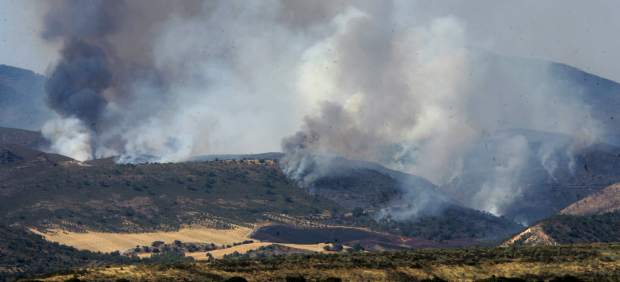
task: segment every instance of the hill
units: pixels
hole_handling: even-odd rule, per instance
[[[602,242],[620,242],[620,201],[619,184],[614,184],[563,209],[559,214],[544,220],[518,234],[504,243],[504,245],[547,245],[581,243]]]
[[[577,68],[557,63],[553,63],[549,69],[553,79],[566,84],[573,88],[576,93],[579,93],[581,100],[592,108],[591,114],[596,120],[602,124],[605,135],[603,138],[606,142],[616,145],[620,145],[620,120],[617,119],[620,117],[620,83],[595,75],[585,72]]]
[[[0,145],[9,145],[7,144],[19,145],[33,149],[45,147],[48,143],[42,136],[39,132],[32,131],[20,129],[0,127]]]
[[[203,226],[215,228],[250,227],[268,222],[303,228],[308,232],[331,232],[328,226],[345,226],[371,229],[379,233],[367,232],[361,240],[370,248],[374,245],[385,247],[445,246],[477,244],[484,241],[499,240],[518,230],[519,226],[507,220],[459,206],[443,198],[430,183],[420,178],[389,170],[375,164],[359,163],[342,159],[337,161],[349,164],[338,173],[318,179],[311,189],[303,188],[283,174],[276,159],[248,159],[177,163],[116,164],[111,160],[100,160],[82,163],[62,156],[45,153],[17,145],[2,145],[0,149],[3,162],[0,166],[0,223],[15,224],[43,231],[64,230],[74,232],[92,231],[118,233],[136,233],[180,230],[185,226]],[[399,205],[417,195],[430,202],[428,195],[435,195],[443,209],[406,218],[393,218],[387,208],[409,209],[413,207]],[[396,244],[395,235],[415,239]],[[346,229],[337,229],[337,234],[346,233]],[[402,187],[404,182],[416,187]]]
[[[327,156],[312,156],[306,164],[306,171],[300,171],[301,179],[296,181],[311,194],[334,200],[339,205],[353,212],[345,216],[344,222],[353,222],[357,225],[400,235],[432,240],[452,240],[471,239],[491,241],[500,240],[522,227],[507,219],[465,207],[444,194],[433,184],[423,178],[389,169],[374,163]]]
[[[69,162],[76,162],[72,159],[61,155],[42,152],[37,150],[34,150],[24,146],[13,144],[0,144],[0,165],[17,165],[38,166],[45,163],[49,165],[56,165]]]
[[[244,161],[199,162],[171,164],[111,165],[97,166],[74,162],[65,162],[48,165],[35,163],[31,161],[4,166],[0,171],[2,177],[0,207],[4,222],[20,224],[44,229],[58,227],[70,230],[92,230],[116,232],[130,232],[164,230],[175,230],[185,224],[198,224],[203,222],[226,225],[233,224],[247,225],[269,219],[269,214],[283,214],[303,218],[339,210],[338,206],[330,201],[311,196],[298,189],[282,175],[274,162]]]
[[[463,172],[456,171],[448,183],[441,183],[441,189],[453,198],[461,200],[462,204],[471,208],[485,210],[497,215],[502,215],[525,225],[531,224],[557,213],[564,207],[620,180],[617,176],[620,149],[620,84],[567,65],[539,60],[506,56],[477,50],[477,54],[485,63],[480,91],[486,93],[502,93],[496,101],[491,94],[484,100],[469,102],[475,105],[485,105],[485,112],[502,111],[502,118],[476,141],[472,150],[466,154],[462,164]],[[552,108],[544,102],[545,97],[558,97],[583,109],[584,119],[590,124],[581,129],[561,129],[570,122],[572,110],[566,116],[552,110],[537,117],[535,123],[528,122],[531,117],[522,117],[522,112],[514,109],[533,107]]]
[[[47,107],[45,103],[45,97],[44,86],[46,78],[31,71],[5,65],[0,65],[0,126],[26,128],[24,129],[36,130],[40,129],[43,123],[51,116],[51,112]]]
[[[620,209],[620,183],[618,183],[608,187],[573,204],[561,210],[560,214],[581,216],[614,212]]]
[[[579,147],[574,140],[565,135],[527,130],[504,130],[489,136],[480,141],[475,149],[465,157],[462,171],[459,175],[439,188],[467,207],[492,211],[515,221],[528,225],[554,215],[567,206],[596,192],[620,180],[620,157],[620,147],[607,144],[595,144]],[[516,140],[527,148],[517,154],[512,154],[506,144]]]

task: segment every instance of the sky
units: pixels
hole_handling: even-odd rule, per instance
[[[35,8],[34,1],[26,0],[0,0],[0,64],[10,65],[32,70],[38,73],[44,73],[49,66],[56,58],[56,48],[45,43],[40,39],[40,35],[42,28],[39,20],[42,12]]]
[[[416,4],[420,13],[412,16],[421,18],[452,15],[463,21],[467,27],[468,33],[480,47],[499,53],[524,57],[532,57],[569,64],[604,77],[620,81],[620,38],[617,34],[620,29],[620,1],[609,0],[589,1],[570,0],[540,1],[535,0],[513,1],[481,0],[470,1],[444,0],[442,1],[421,1]],[[41,11],[35,10],[35,0],[0,0],[0,63],[29,69],[43,74],[56,59],[56,47],[44,44],[39,37],[41,28],[40,17]]]

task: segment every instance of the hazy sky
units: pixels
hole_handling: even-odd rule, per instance
[[[466,25],[471,40],[481,46],[500,53],[529,57],[534,57],[561,62],[576,66],[599,75],[620,81],[620,35],[620,1],[614,0],[583,1],[577,0],[548,1],[530,0],[514,1],[480,0],[473,1],[444,0],[440,1],[421,1],[413,17],[421,18],[452,15],[461,19]],[[40,26],[39,13],[34,7],[35,0],[0,0],[0,64],[8,64],[30,69],[43,74],[55,57],[55,52],[53,47],[43,45],[39,37]]]
[[[4,64],[16,66],[33,70],[40,73],[44,73],[49,64],[55,59],[56,50],[52,47],[44,44],[39,36],[41,28],[39,21],[41,12],[35,9],[35,1],[27,0],[0,0],[0,64]]]

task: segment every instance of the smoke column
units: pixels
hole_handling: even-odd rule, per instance
[[[169,81],[165,69],[156,66],[151,49],[155,39],[157,26],[171,15],[178,13],[182,14],[194,7],[201,7],[197,1],[185,1],[181,8],[169,1],[77,0],[58,0],[44,3],[47,12],[44,22],[43,38],[51,42],[61,42],[60,59],[53,68],[45,87],[49,107],[59,114],[59,118],[44,127],[43,133],[53,139],[55,148],[83,159],[105,156],[107,150],[121,149],[125,141],[116,136],[105,135],[127,117],[121,112],[111,113],[111,107],[120,107],[129,106],[135,96],[136,89],[149,87],[151,91],[151,99],[161,99],[166,93]],[[62,128],[64,123],[68,135],[76,126],[93,137],[82,139],[92,142],[81,146],[63,145],[65,141],[72,138],[64,138]],[[82,150],[89,147],[90,154],[85,154]]]
[[[301,182],[311,181],[309,169],[325,174],[315,156],[341,156],[375,162],[424,177],[441,186],[461,173],[464,159],[485,139],[501,140],[495,151],[486,151],[480,156],[501,159],[473,201],[481,209],[501,214],[511,192],[519,194],[518,176],[529,160],[523,155],[536,154],[551,172],[555,163],[550,152],[568,147],[542,146],[547,151],[532,151],[523,133],[494,138],[499,131],[525,129],[563,134],[581,145],[597,141],[602,132],[578,89],[551,76],[549,63],[507,58],[474,48],[465,24],[453,16],[427,17],[410,1],[236,1],[56,0],[42,3],[46,11],[44,39],[62,43],[61,57],[49,75],[48,104],[59,116],[43,127],[43,133],[51,140],[56,151],[84,160],[94,157],[118,156],[120,162],[161,161],[182,161],[205,153],[244,153],[274,150],[280,143],[286,156],[281,165],[288,175]]]

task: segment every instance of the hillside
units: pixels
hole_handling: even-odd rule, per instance
[[[617,183],[608,187],[573,204],[561,210],[560,214],[582,216],[588,215],[608,213],[620,210],[620,183]]]
[[[24,146],[13,144],[0,144],[0,165],[5,165],[7,169],[12,165],[24,165],[34,167],[46,164],[51,165],[57,165],[63,163],[76,162],[70,158],[61,155],[42,152],[37,150],[34,150]]]
[[[514,97],[514,100],[482,101],[473,102],[505,111],[503,120],[499,122],[496,130],[486,132],[475,142],[473,150],[465,155],[462,172],[439,188],[468,207],[486,210],[498,215],[502,215],[525,225],[532,224],[557,213],[567,206],[607,186],[620,181],[617,175],[619,170],[620,118],[620,84],[567,65],[534,59],[520,58],[479,51],[478,55],[486,62],[484,76],[480,91],[487,93],[502,93],[507,97]],[[558,132],[545,132],[536,130],[556,131],[553,126],[543,129],[545,121],[544,115],[539,122],[541,126],[520,123],[528,118],[520,117],[520,111],[512,111],[539,98],[556,94],[560,97],[565,97],[588,109],[588,118],[595,122],[586,134],[577,134],[572,130],[563,132],[577,137],[560,134],[562,129],[558,128]],[[550,113],[555,123],[562,124],[568,118]],[[589,144],[581,140],[584,135],[586,139],[594,137],[597,143]]]
[[[2,145],[0,149],[3,162],[0,166],[0,223],[17,224],[42,231],[56,232],[61,229],[70,232],[104,232],[96,238],[113,238],[105,234],[176,231],[188,226],[198,226],[227,229],[237,226],[252,227],[267,222],[305,228],[304,232],[321,234],[329,231],[327,226],[348,226],[366,228],[382,233],[364,233],[365,237],[341,243],[363,242],[369,248],[406,248],[420,246],[462,246],[503,239],[520,227],[507,220],[481,212],[465,208],[448,201],[437,202],[442,208],[407,218],[392,218],[386,208],[396,205],[399,209],[413,208],[401,205],[404,201],[436,192],[431,184],[419,178],[388,170],[377,165],[361,164],[342,159],[338,162],[350,162],[349,168],[325,178],[319,178],[311,190],[302,188],[285,176],[275,159],[253,159],[225,160],[176,163],[115,164],[112,159],[81,163],[65,157],[41,152],[17,145]],[[60,242],[71,242],[71,234],[55,239]],[[336,234],[346,234],[347,229],[336,229]],[[110,246],[132,246],[112,242]],[[417,187],[402,187],[404,182]],[[403,244],[397,236],[406,236]],[[403,191],[424,193],[410,195]],[[297,243],[293,240],[281,243]]]
[[[439,188],[464,205],[473,208],[491,210],[508,218],[524,224],[531,224],[558,213],[564,208],[620,180],[620,158],[620,147],[604,144],[594,144],[583,147],[575,147],[572,139],[565,135],[525,130],[508,130],[493,134],[480,141],[474,150],[466,156],[461,174]],[[517,155],[507,154],[507,150],[504,146],[515,140],[523,140],[527,142],[527,150]],[[521,167],[511,167],[507,165],[519,163]],[[490,197],[493,195],[505,195],[505,197]]]
[[[16,127],[34,130],[39,130],[44,122],[51,116],[51,112],[47,107],[45,103],[45,97],[44,86],[46,78],[31,71],[5,65],[0,65],[0,126],[9,127]]]
[[[521,226],[503,217],[497,217],[488,213],[464,207],[438,190],[436,186],[423,178],[389,169],[371,162],[351,160],[339,157],[313,156],[312,163],[305,166],[312,169],[301,173],[306,175],[300,185],[311,194],[334,200],[339,205],[353,212],[346,215],[343,222],[352,222],[357,225],[400,235],[432,240],[477,240],[492,241],[501,240],[521,228]]]
[[[574,89],[574,91],[580,95],[582,100],[593,109],[592,114],[595,119],[602,124],[605,135],[603,139],[607,142],[616,145],[620,144],[620,120],[617,118],[620,117],[620,83],[583,71],[577,68],[557,63],[552,63],[550,70],[553,78],[560,82],[565,84]]]
[[[563,209],[559,214],[544,220],[518,234],[504,243],[504,245],[546,245],[599,242],[620,242],[620,201],[619,184],[614,184]]]
[[[20,129],[0,127],[0,145],[6,145],[8,144],[19,145],[33,149],[44,147],[48,143],[42,136],[39,132],[32,131]]]
[[[273,161],[222,161],[218,162],[196,162],[192,163],[95,166],[71,162],[55,163],[50,165],[28,162],[8,165],[0,170],[1,184],[0,212],[3,216],[2,221],[40,228],[58,227],[73,230],[89,229],[102,231],[129,232],[160,230],[175,230],[183,225],[207,223],[216,226],[234,224],[245,225],[267,220],[271,214],[284,214],[302,218],[339,211],[338,206],[330,201],[311,196],[298,189],[282,175]]]

